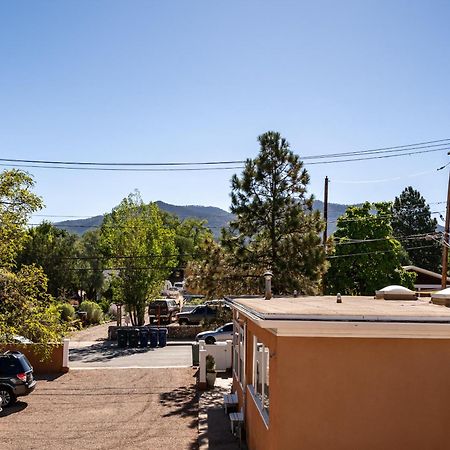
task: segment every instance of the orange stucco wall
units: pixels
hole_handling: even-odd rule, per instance
[[[270,411],[269,428],[266,427],[247,388],[245,399],[245,416],[248,446],[250,450],[311,450],[346,450],[350,449],[381,450],[450,449],[450,340],[416,339],[320,338],[279,337],[247,321],[247,383],[251,383],[252,367],[252,337],[255,333],[270,349]],[[234,384],[242,406],[244,399],[236,380]]]
[[[2,344],[0,348],[1,351],[11,350],[10,351],[16,350],[21,352],[26,356],[33,368],[33,372],[37,375],[42,374],[51,374],[67,372],[68,368],[63,367],[63,344],[56,344],[52,347],[49,358],[43,359],[39,352],[39,344],[28,344],[24,345],[12,344]]]

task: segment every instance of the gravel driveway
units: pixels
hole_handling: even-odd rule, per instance
[[[54,379],[41,380],[33,393],[19,401],[14,407],[4,409],[0,414],[0,450],[17,449],[197,449],[197,431],[198,399],[195,388],[194,370],[190,368],[167,369],[121,369],[73,371]]]

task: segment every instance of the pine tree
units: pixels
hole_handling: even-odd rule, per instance
[[[408,256],[411,263],[419,267],[433,271],[438,272],[441,264],[441,248],[439,242],[427,241],[424,240],[424,236],[428,234],[435,233],[437,225],[436,219],[432,218],[429,206],[420,192],[409,186],[403,190],[399,197],[395,198],[392,210],[393,212],[392,224],[394,235],[400,238],[408,237],[408,240],[403,240],[404,246],[407,250]],[[410,239],[410,236],[422,235],[417,239]]]
[[[326,266],[324,249],[321,244],[320,233],[323,229],[323,222],[318,211],[312,211],[313,197],[307,194],[309,176],[299,157],[291,151],[289,143],[276,132],[269,131],[258,137],[260,151],[256,159],[247,159],[241,178],[236,175],[232,176],[231,211],[237,218],[231,222],[229,229],[222,234],[222,243],[226,249],[232,252],[234,264],[241,269],[242,273],[262,273],[269,268],[273,273],[273,289],[275,293],[286,293],[296,290],[302,293],[315,293]]]

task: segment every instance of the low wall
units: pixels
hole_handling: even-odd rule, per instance
[[[206,356],[211,355],[215,358],[216,370],[218,372],[224,372],[232,368],[232,341],[229,340],[225,342],[217,342],[213,344],[207,344],[203,341],[199,341],[199,376],[198,385],[200,389],[206,388]]]
[[[33,368],[34,375],[66,373],[69,370],[68,365],[68,341],[63,344],[52,344],[49,357],[44,360],[42,356],[42,344],[0,344],[0,351],[20,351],[26,356]],[[65,345],[67,349],[65,350]]]
[[[175,325],[171,325],[163,328],[168,328],[168,339],[194,339],[197,334],[202,331],[202,327],[199,325],[181,325],[183,326]],[[117,341],[117,329],[126,329],[131,327],[124,326],[120,327],[116,326],[108,326],[108,340]],[[152,328],[156,328],[156,326],[152,326]],[[138,327],[132,327],[135,328],[140,328]]]

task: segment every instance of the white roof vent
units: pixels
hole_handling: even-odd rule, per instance
[[[431,297],[433,298],[444,299],[450,299],[450,288],[448,288],[432,293]]]
[[[379,299],[390,300],[418,300],[415,292],[405,287],[397,285],[391,285],[375,292],[375,298]]]

